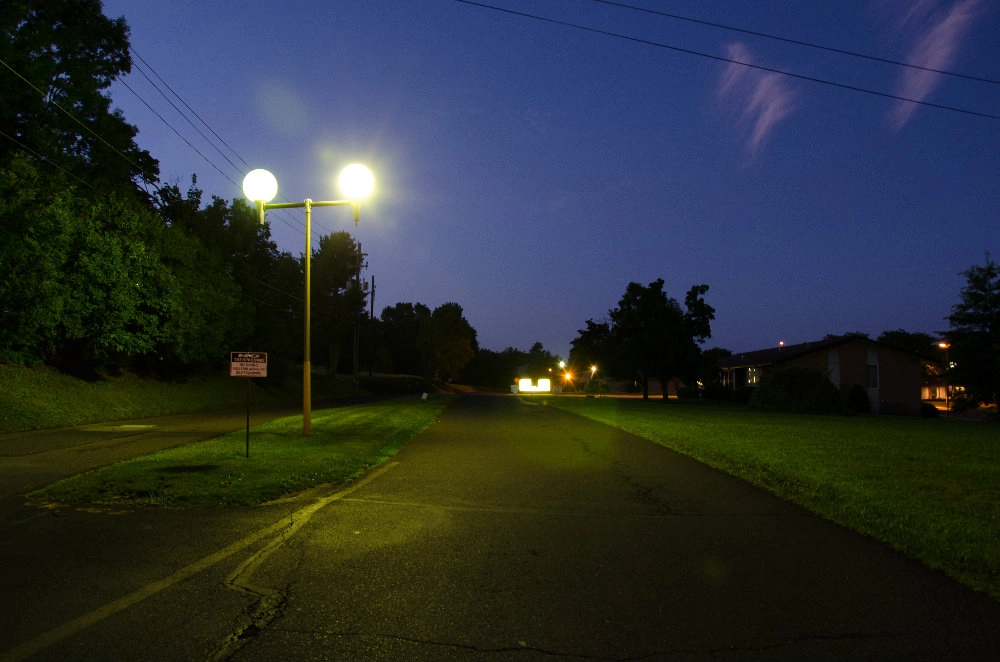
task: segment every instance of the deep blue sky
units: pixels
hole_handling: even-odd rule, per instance
[[[485,349],[528,348],[536,341],[563,357],[588,318],[602,319],[630,283],[665,279],[668,292],[680,301],[692,284],[706,283],[716,316],[708,346],[744,351],[819,339],[830,332],[941,331],[965,281],[959,272],[1000,254],[1000,120],[913,104],[732,64],[636,40],[642,40],[852,86],[1000,116],[1000,85],[879,63],[586,0],[483,0],[488,4],[630,37],[626,39],[445,0],[250,0],[239,2],[104,0],[106,15],[126,17],[136,53],[250,166],[269,168],[279,180],[279,200],[338,199],[332,180],[343,165],[360,160],[372,167],[378,184],[356,230],[344,208],[314,210],[314,235],[348,229],[362,242],[377,286],[375,310],[400,302],[460,303]],[[844,2],[623,0],[635,6],[1000,82],[1000,4],[986,0],[881,0]],[[186,188],[194,172],[207,199],[238,197],[247,165],[199,125],[232,164],[169,105],[136,69],[123,80],[205,156],[199,155],[119,83],[112,88],[113,102],[140,131],[137,142],[160,161],[162,180]],[[298,256],[305,249],[301,210],[268,214],[277,246]]]

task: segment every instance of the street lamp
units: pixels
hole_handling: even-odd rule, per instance
[[[304,279],[305,286],[304,321],[303,402],[303,436],[309,436],[311,431],[311,350],[310,344],[311,304],[311,208],[322,206],[352,206],[354,223],[359,222],[360,200],[368,196],[374,187],[374,177],[368,168],[360,164],[353,164],[345,167],[338,180],[341,190],[349,199],[332,201],[314,201],[308,198],[300,203],[269,203],[277,195],[277,181],[269,171],[261,169],[253,170],[244,177],[243,189],[247,198],[255,202],[259,215],[259,222],[263,226],[266,209],[291,208],[305,208],[305,246]]]
[[[948,351],[950,347],[949,343],[943,341],[938,343],[939,348],[944,351],[946,361],[945,362],[945,377],[946,399],[946,416],[950,416],[950,409],[951,405],[950,400],[950,392],[951,388],[950,381],[950,373],[951,365]]]

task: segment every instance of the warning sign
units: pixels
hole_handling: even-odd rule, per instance
[[[267,376],[267,353],[255,352],[231,352],[230,359],[230,376],[237,377],[249,377],[254,378]]]

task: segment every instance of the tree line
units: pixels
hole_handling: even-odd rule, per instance
[[[106,90],[114,80],[132,69],[125,20],[104,17],[99,0],[59,0],[41,3],[13,0],[0,4],[0,282],[0,361],[51,365],[73,373],[94,374],[127,370],[172,377],[217,370],[234,350],[268,351],[274,366],[289,366],[302,360],[304,256],[280,252],[246,200],[205,199],[194,175],[187,190],[160,182],[158,161],[135,144],[136,129],[112,106]],[[396,303],[376,318],[365,309],[369,292],[361,277],[361,247],[348,232],[337,232],[321,237],[312,257],[313,362],[335,372],[356,369],[415,374],[503,387],[522,371],[544,374],[559,361],[537,342],[528,352],[509,347],[500,353],[481,348],[460,304],[450,301],[432,310],[422,303]],[[602,319],[588,319],[572,343],[570,363],[580,366],[599,365],[603,375],[634,381],[647,397],[651,381],[710,384],[718,374],[713,364],[728,350],[702,350],[716,312],[705,300],[708,285],[692,285],[681,302],[667,294],[662,278],[645,285],[629,283],[617,306]],[[996,402],[1000,375],[1000,271],[987,254],[986,266],[970,268],[946,332],[948,377],[974,400]],[[935,339],[898,331],[879,339],[919,354]]]
[[[0,222],[0,360],[22,364],[47,364],[75,374],[92,375],[128,370],[171,378],[217,370],[234,350],[268,350],[272,365],[280,368],[303,359],[304,257],[278,251],[267,225],[259,225],[253,208],[244,200],[205,199],[194,175],[187,190],[160,182],[158,161],[134,142],[137,131],[111,104],[105,90],[131,67],[127,24],[104,16],[99,0],[60,0],[44,3],[4,2],[0,12]],[[366,331],[363,365],[455,378],[477,349],[475,334],[455,302],[431,310],[420,304],[401,304],[385,309],[382,320],[370,320],[365,308],[367,288],[361,277],[361,247],[348,232],[335,232],[320,238],[312,256],[313,361],[332,370],[343,369],[345,357],[356,359],[353,339]]]

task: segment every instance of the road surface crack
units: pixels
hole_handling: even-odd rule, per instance
[[[261,586],[251,582],[254,573],[274,552],[281,548],[321,509],[330,503],[340,499],[377,477],[397,464],[393,461],[347,488],[317,501],[290,514],[287,525],[263,547],[241,563],[226,579],[224,584],[232,589],[256,598],[255,602],[237,627],[207,659],[211,662],[223,662],[260,634],[275,620],[283,615],[289,590],[287,586],[282,590]]]

